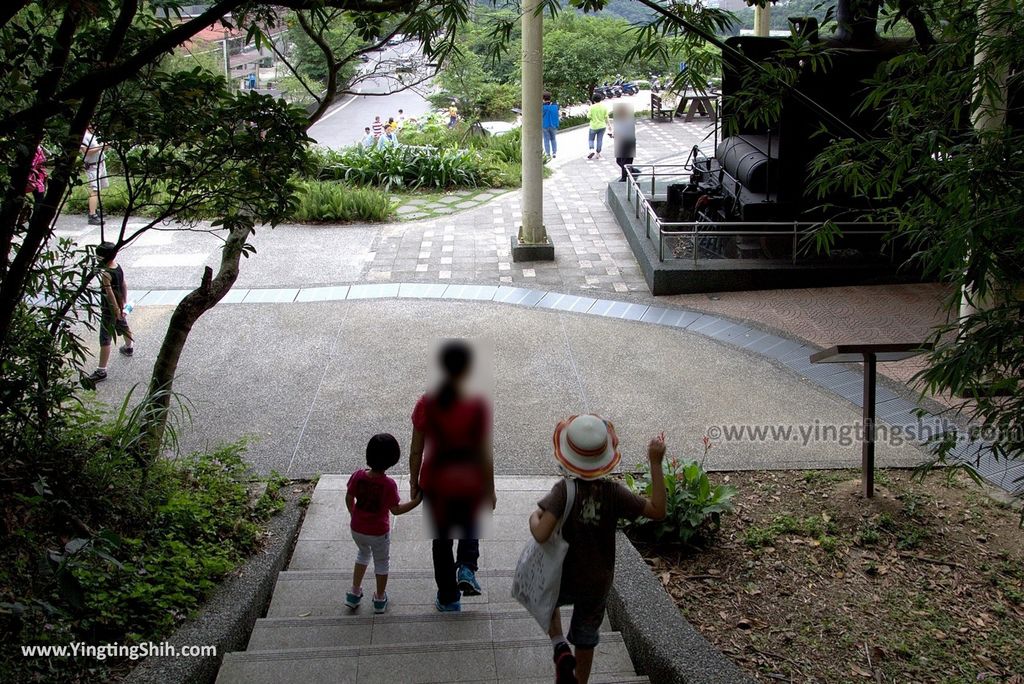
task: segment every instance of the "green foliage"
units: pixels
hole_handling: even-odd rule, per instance
[[[638,73],[645,73],[649,65],[634,62],[628,58],[631,42],[629,35],[633,31],[626,21],[609,17],[582,16],[566,11],[547,23],[543,44],[544,66],[544,88],[552,94],[554,101],[565,103],[587,101],[594,86],[610,80],[625,71],[634,70]]]
[[[712,537],[719,527],[721,514],[733,511],[732,499],[736,492],[732,486],[712,484],[700,463],[696,461],[680,462],[674,458],[663,462],[664,479],[667,492],[667,514],[664,520],[654,521],[642,518],[627,523],[627,528],[658,541],[678,542],[685,544]],[[640,476],[627,473],[625,477],[626,484],[633,492],[647,497],[651,497],[652,485],[649,464],[645,464]]]
[[[562,118],[559,123],[559,128],[562,129],[588,124],[590,119],[589,114],[585,113],[569,115]]]
[[[573,11],[562,11],[545,21],[543,78],[545,87],[558,103],[569,104],[586,100],[595,85],[614,79],[618,75],[629,76],[668,69],[668,59],[632,58],[630,52],[634,30],[627,21],[611,15],[581,15]],[[476,18],[461,29],[459,44],[462,52],[447,59],[437,80],[442,90],[432,101],[440,107],[455,97],[468,118],[486,120],[507,120],[512,117],[511,108],[519,105],[521,75],[518,56],[521,48],[521,36],[518,17],[508,11],[478,8]]]
[[[64,644],[71,641],[135,643],[162,638],[203,603],[221,579],[258,548],[262,540],[261,523],[283,506],[278,488],[268,487],[267,493],[253,502],[248,489],[249,470],[242,460],[244,445],[234,444],[180,459],[157,461],[145,477],[132,456],[116,447],[126,426],[105,422],[98,412],[80,409],[78,424],[63,435],[60,455],[65,469],[76,474],[72,482],[58,472],[4,501],[6,511],[22,524],[17,528],[4,530],[0,579],[0,634],[8,644]],[[6,681],[27,681],[48,669],[44,659],[25,659],[6,652],[0,658],[0,676]],[[68,661],[55,681],[74,681],[93,665],[85,661]],[[67,520],[75,520],[78,528],[70,534],[62,533]]]
[[[325,180],[342,181],[358,185],[371,185],[389,189],[449,188],[487,186],[492,184],[493,176],[480,154],[472,150],[453,147],[436,148],[394,145],[370,148],[352,147],[336,152],[322,152],[326,159],[321,165],[319,177]]]
[[[386,192],[372,187],[351,187],[335,181],[301,181],[298,187],[298,198],[293,216],[297,222],[380,222],[388,220],[394,213],[396,207]]]
[[[328,62],[322,50],[302,28],[293,14],[288,19],[289,30],[288,37],[293,44],[294,56],[292,62],[300,76],[321,84],[327,80],[328,72]],[[355,30],[355,23],[352,18],[340,13],[332,13],[323,30],[323,38],[335,55],[346,56],[368,45],[368,41],[359,36]],[[348,82],[356,73],[358,62],[351,60],[345,64],[339,76],[342,83]],[[324,26],[317,18],[311,18],[310,22],[314,29],[319,30]]]
[[[504,78],[486,65],[482,56],[472,51],[466,50],[449,58],[436,80],[441,90],[430,98],[434,106],[445,107],[454,99],[459,103],[461,116],[470,120],[508,120],[514,117],[513,108],[519,105],[520,93],[518,85],[519,71]]]
[[[928,25],[937,42],[927,50],[913,49],[890,60],[864,86],[863,109],[885,111],[876,135],[864,142],[842,134],[813,162],[818,197],[837,191],[872,202],[869,220],[894,225],[891,238],[911,254],[909,265],[946,284],[948,323],[935,328],[926,340],[935,344],[926,368],[916,376],[924,393],[969,398],[957,409],[971,426],[966,434],[951,434],[934,441],[934,462],[943,462],[958,440],[978,432],[998,459],[1019,459],[1024,449],[1021,418],[1024,414],[1024,330],[1021,310],[1024,252],[1020,226],[1024,224],[1024,186],[1014,180],[1024,173],[1024,133],[1019,124],[1019,102],[1008,101],[1002,78],[1024,60],[1024,19],[1015,3],[970,1],[961,3],[934,3]],[[886,26],[902,20],[897,13],[886,18]],[[978,22],[981,7],[987,8],[989,20]],[[1011,76],[1009,93],[1018,88]],[[879,204],[876,198],[897,198]],[[961,308],[963,298],[971,305]]]

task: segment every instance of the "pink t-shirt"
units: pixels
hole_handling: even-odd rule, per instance
[[[351,529],[358,533],[377,536],[387,534],[390,528],[390,509],[400,503],[400,498],[397,485],[393,479],[384,475],[377,476],[364,469],[353,473],[348,482],[346,490],[356,498],[351,515]]]

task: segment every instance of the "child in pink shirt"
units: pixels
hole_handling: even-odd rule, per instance
[[[366,463],[370,468],[354,472],[347,483],[346,505],[351,516],[351,532],[358,549],[353,574],[353,584],[346,596],[345,605],[351,609],[357,609],[363,596],[361,585],[372,555],[376,580],[376,591],[372,601],[375,614],[385,612],[388,602],[386,591],[389,569],[390,531],[390,514],[401,515],[415,508],[421,501],[421,496],[402,504],[395,481],[386,475],[386,470],[396,464],[400,458],[400,446],[392,434],[376,434],[370,439],[366,449]]]

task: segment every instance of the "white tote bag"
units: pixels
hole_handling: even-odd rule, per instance
[[[566,499],[564,511],[558,524],[547,541],[541,545],[531,537],[528,541],[519,558],[512,582],[512,595],[535,619],[543,630],[547,631],[559,594],[563,564],[569,545],[562,537],[562,528],[574,505],[575,491],[575,481],[571,478],[566,478]]]

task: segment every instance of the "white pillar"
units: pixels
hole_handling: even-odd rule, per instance
[[[754,36],[767,37],[770,35],[770,17],[771,7],[767,4],[763,7],[755,5],[754,10]]]
[[[539,0],[525,0],[522,4],[522,141],[521,145],[522,159],[522,222],[517,239],[513,239],[513,260],[518,261],[554,259],[553,252],[543,224],[542,90],[543,72],[543,15],[538,10]]]
[[[991,59],[984,45],[976,50],[974,57],[974,66],[978,74],[973,92],[980,103],[972,113],[972,122],[975,129],[981,133],[999,130],[1005,126],[1008,94],[1008,71],[1005,64],[999,66],[994,73],[988,74],[998,86],[994,92],[983,90],[982,74],[986,73],[986,63]],[[981,37],[990,39],[1003,29],[998,24],[998,20],[989,17],[993,2],[980,5],[978,12],[978,19],[981,30]],[[976,313],[980,309],[991,308],[991,302],[979,301],[975,293],[968,293],[966,287],[962,292],[960,311],[961,320]],[[974,302],[969,301],[968,294],[975,295],[969,298]]]

